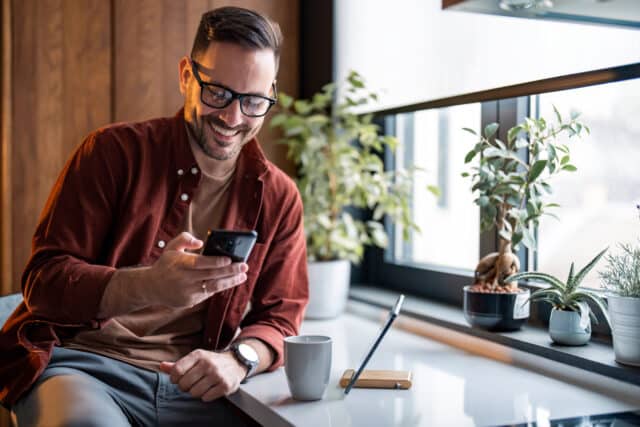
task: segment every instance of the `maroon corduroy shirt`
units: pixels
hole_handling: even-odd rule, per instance
[[[39,221],[33,240],[32,254],[22,278],[24,301],[11,316],[0,333],[0,401],[6,406],[12,405],[36,380],[48,364],[53,347],[82,328],[98,328],[105,321],[96,317],[105,288],[116,268],[152,264],[161,254],[166,243],[180,233],[188,206],[200,182],[196,161],[188,143],[182,109],[175,117],[108,126],[90,134],[69,160],[53,188]],[[266,159],[256,140],[251,140],[241,151],[230,190],[228,208],[221,227],[228,229],[257,230],[259,238],[249,259],[248,279],[245,283],[215,295],[210,299],[202,347],[212,350],[226,348],[240,326],[241,336],[259,338],[274,349],[276,355],[271,371],[283,363],[283,337],[297,334],[308,298],[308,285],[301,199],[293,181]],[[252,309],[242,317],[250,300]]]

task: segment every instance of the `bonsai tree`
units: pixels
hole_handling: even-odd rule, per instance
[[[579,286],[586,275],[592,270],[595,265],[605,253],[608,250],[605,248],[583,268],[576,274],[574,274],[574,263],[572,262],[570,267],[568,276],[565,282],[552,275],[539,272],[523,272],[515,274],[505,278],[505,282],[516,282],[523,279],[532,279],[541,281],[547,283],[550,287],[534,291],[529,298],[532,302],[538,300],[549,302],[555,310],[573,311],[578,312],[581,316],[589,316],[598,324],[597,318],[586,303],[591,302],[598,307],[608,324],[610,324],[605,302],[599,295],[588,289],[580,289]]]
[[[332,83],[326,85],[309,100],[296,100],[282,93],[278,96],[281,112],[272,118],[270,125],[282,130],[284,137],[280,142],[288,146],[288,156],[296,164],[298,171],[297,183],[304,206],[304,225],[307,241],[308,257],[310,261],[323,261],[345,259],[358,263],[363,258],[363,245],[387,246],[388,236],[381,221],[385,215],[402,227],[404,238],[408,237],[410,230],[418,230],[417,225],[411,220],[409,203],[412,186],[412,170],[385,171],[382,156],[386,147],[393,151],[399,143],[395,137],[380,134],[371,114],[359,115],[356,109],[377,100],[377,95],[367,90],[360,75],[352,71],[347,77],[343,89]],[[359,209],[370,210],[373,217],[369,220],[362,220],[352,213]]]
[[[465,163],[471,162],[476,156],[480,157],[478,165],[461,175],[471,178],[473,191],[477,193],[476,204],[480,207],[482,232],[496,227],[499,238],[499,250],[482,258],[475,269],[474,290],[497,292],[517,292],[517,282],[504,279],[520,270],[519,261],[513,252],[521,243],[531,250],[537,249],[532,226],[537,226],[543,214],[551,214],[548,210],[559,205],[552,203],[546,203],[542,200],[552,191],[548,181],[552,176],[564,171],[575,171],[576,167],[570,163],[570,153],[568,145],[557,142],[558,136],[565,134],[572,138],[590,130],[577,120],[579,114],[572,114],[569,120],[565,122],[554,106],[557,124],[550,124],[543,118],[535,119],[527,118],[521,123],[508,130],[506,142],[495,138],[499,125],[495,122],[485,127],[483,135],[479,135],[472,129],[463,129],[481,138],[466,156]],[[525,148],[529,148],[527,158],[520,154]]]

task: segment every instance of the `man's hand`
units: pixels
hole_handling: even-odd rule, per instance
[[[194,306],[216,293],[238,285],[246,281],[247,263],[233,263],[226,257],[205,256],[188,252],[200,248],[204,243],[185,231],[168,243],[163,253],[151,267],[122,268],[116,271],[107,285],[100,304],[98,318],[103,319],[128,313],[150,305],[163,305],[177,308]]]
[[[231,352],[218,353],[201,349],[197,349],[175,362],[162,362],[159,369],[170,376],[171,382],[178,385],[180,389],[205,402],[213,401],[218,398],[235,392],[247,373],[247,367],[239,363]]]
[[[248,266],[244,263],[232,263],[228,257],[206,256],[185,251],[199,249],[204,243],[187,232],[183,232],[167,244],[163,253],[148,271],[148,275],[146,294],[150,302],[176,308],[193,306],[208,298],[215,293],[234,287],[246,281]]]

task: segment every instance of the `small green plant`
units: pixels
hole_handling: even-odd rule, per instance
[[[509,129],[504,142],[495,137],[500,126],[495,122],[485,127],[483,135],[478,135],[473,129],[463,128],[480,138],[473,149],[466,154],[465,163],[470,162],[479,155],[479,163],[461,176],[471,178],[472,190],[478,195],[474,202],[480,207],[482,231],[497,228],[499,239],[499,251],[488,255],[481,259],[475,270],[475,286],[484,291],[517,292],[517,283],[504,280],[519,270],[519,260],[511,250],[516,250],[521,243],[531,250],[535,250],[536,246],[533,229],[543,214],[552,215],[548,209],[559,206],[554,203],[544,203],[544,197],[552,192],[548,179],[563,171],[571,172],[577,169],[570,162],[569,146],[555,141],[562,133],[572,137],[581,135],[583,131],[589,133],[589,128],[577,120],[578,114],[572,113],[569,120],[565,121],[554,106],[557,123],[553,125],[543,118],[535,119],[529,118]],[[526,149],[528,156],[522,152]]]
[[[606,289],[611,292],[623,297],[629,297],[640,298],[640,244],[634,245],[623,243],[618,245],[621,250],[621,254],[609,254],[605,259],[607,264],[604,270],[599,273],[600,277],[604,283]]]
[[[532,279],[541,281],[550,285],[550,287],[534,291],[530,297],[530,301],[545,301],[549,303],[557,310],[574,311],[584,315],[589,314],[593,320],[597,323],[597,318],[589,308],[586,302],[591,302],[598,307],[608,324],[610,324],[605,302],[599,295],[592,291],[584,288],[579,287],[585,276],[592,270],[595,265],[606,252],[608,248],[605,248],[583,268],[576,274],[574,274],[574,264],[572,261],[566,283],[552,275],[540,272],[523,272],[512,275],[504,279],[507,281],[516,281],[526,279]]]
[[[396,137],[380,134],[371,114],[357,114],[356,109],[378,99],[376,94],[367,90],[361,75],[352,71],[346,79],[344,90],[339,92],[336,83],[327,84],[309,100],[296,99],[281,93],[279,97],[280,112],[271,119],[270,126],[282,130],[284,137],[280,142],[288,146],[288,156],[297,166],[298,177],[296,181],[304,206],[304,226],[307,242],[308,259],[312,261],[347,259],[355,263],[361,262],[365,244],[386,247],[389,239],[382,223],[385,215],[403,228],[403,236],[407,238],[411,230],[418,230],[417,226],[411,219],[409,202],[412,190],[412,170],[385,171],[382,156],[386,147],[392,152],[398,144]],[[364,221],[351,214],[354,208],[372,211],[372,219]]]

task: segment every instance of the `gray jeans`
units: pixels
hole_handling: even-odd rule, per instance
[[[171,382],[166,374],[146,370],[114,359],[84,351],[55,347],[50,363],[33,387],[12,408],[19,427],[38,426],[102,426],[109,427],[134,425],[139,426],[177,426],[181,425],[196,426],[251,426],[256,424],[224,398],[206,403],[183,392]]]

